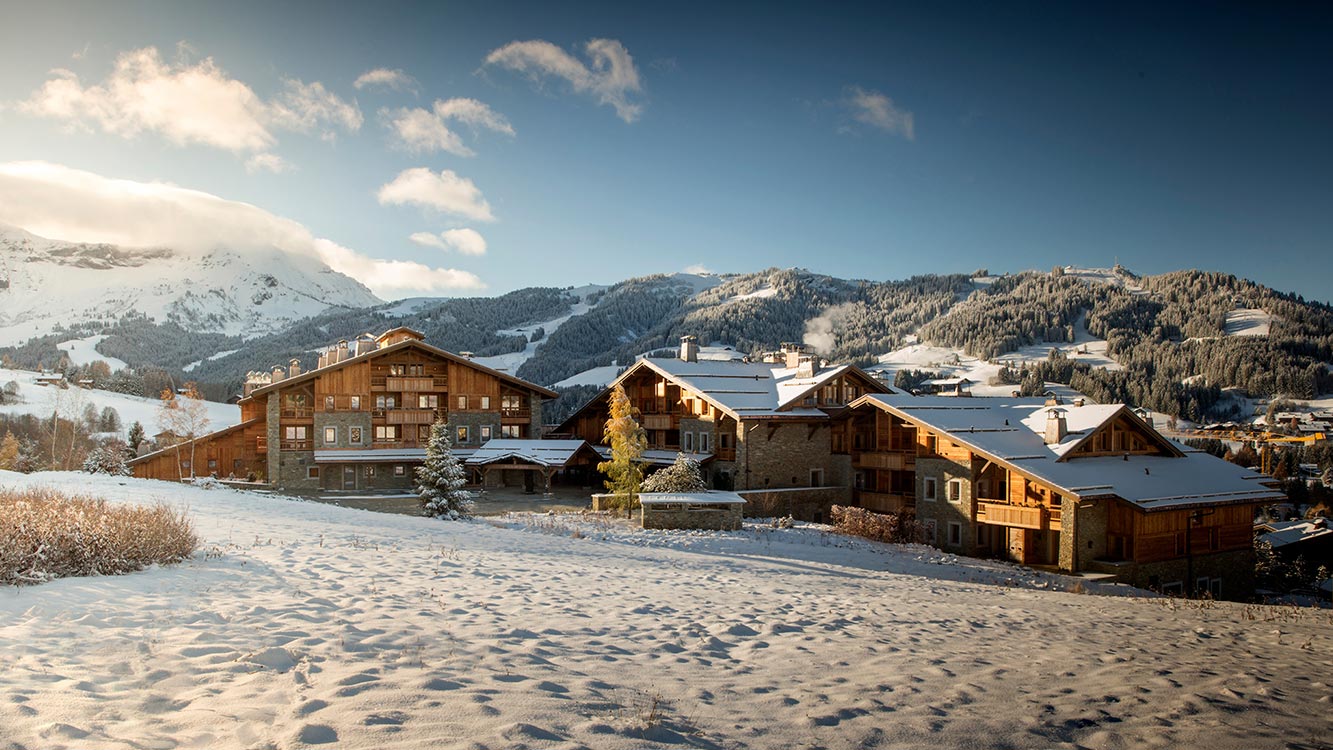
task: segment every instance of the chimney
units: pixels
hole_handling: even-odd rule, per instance
[[[1061,397],[1055,393],[1048,393],[1045,405],[1048,406],[1058,406],[1063,403]]]
[[[819,372],[819,362],[817,357],[810,355],[803,355],[798,357],[797,364],[797,377],[802,378],[812,378]],[[790,354],[788,360],[790,363]]]
[[[790,369],[798,368],[800,365],[800,361],[805,353],[805,345],[788,342],[781,343],[781,351],[785,356],[786,366]]]
[[[1073,405],[1076,407],[1081,407],[1085,405],[1085,398],[1081,397],[1076,397],[1073,401]]]
[[[324,350],[319,353],[317,361],[317,369],[323,368],[329,364],[328,359],[328,351]]]
[[[472,351],[462,351],[457,354],[462,357],[469,360],[473,359],[475,355]]]
[[[274,366],[272,373],[272,382],[274,383],[279,382],[285,379],[285,370],[280,366]]]
[[[301,367],[299,359],[294,358],[289,361],[289,377],[298,377],[301,373]]]
[[[689,362],[698,362],[698,346],[696,337],[691,335],[681,337],[679,357],[682,361]]]
[[[1067,423],[1063,409],[1055,408],[1051,408],[1047,410],[1047,417],[1045,429],[1045,444],[1050,445],[1059,444],[1068,433]]]
[[[781,353],[769,351],[770,352],[764,352],[762,356],[762,362],[766,364],[775,364],[783,361],[782,358]]]
[[[347,339],[343,339],[338,341],[336,352],[336,361],[340,362],[347,359],[351,356],[349,352],[348,343]]]

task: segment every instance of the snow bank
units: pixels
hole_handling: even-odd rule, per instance
[[[755,523],[736,533],[641,532],[612,521],[514,516],[494,526],[371,513],[273,496],[77,474],[0,475],[0,485],[48,484],[97,492],[113,499],[188,508],[205,543],[200,553],[182,565],[113,578],[67,579],[24,590],[0,590],[0,635],[7,666],[0,674],[0,723],[9,746],[51,748],[134,747],[553,748],[762,748],[980,745],[1252,748],[1325,735],[1330,661],[1327,613],[1059,593],[1038,587],[1052,578],[1006,565],[956,558],[922,547],[889,547],[841,537],[814,526],[769,530]]]

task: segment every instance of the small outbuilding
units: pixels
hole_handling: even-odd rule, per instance
[[[743,511],[747,501],[737,493],[726,491],[703,491],[697,492],[640,493],[642,527],[646,529],[680,529],[739,530],[742,526]]]

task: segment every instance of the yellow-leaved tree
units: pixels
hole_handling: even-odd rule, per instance
[[[623,387],[617,383],[610,396],[610,415],[604,427],[604,442],[611,446],[611,460],[599,463],[598,470],[607,474],[608,479],[605,483],[607,490],[614,495],[617,507],[623,507],[629,516],[637,503],[639,488],[643,478],[642,456],[647,446],[647,434],[635,417],[637,413]]]

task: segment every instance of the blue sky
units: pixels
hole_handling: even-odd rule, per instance
[[[238,235],[323,257],[384,296],[494,294],[529,285],[572,285],[698,267],[725,273],[795,265],[844,277],[901,278],[920,273],[1122,264],[1144,274],[1194,266],[1231,272],[1316,299],[1332,299],[1328,239],[1333,228],[1333,13],[1314,4],[1283,9],[1011,4],[988,6],[713,4],[381,4],[332,8],[320,4],[4,3],[0,45],[0,221],[75,239],[204,243]]]

